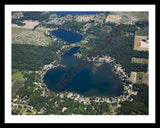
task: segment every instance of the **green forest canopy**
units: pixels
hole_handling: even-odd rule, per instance
[[[25,45],[17,44],[12,44],[12,67],[13,69],[26,70],[39,70],[44,66],[42,65],[48,64],[53,61],[57,59],[59,57],[56,54],[56,52],[59,48],[60,50],[61,45],[57,43],[54,43],[54,46],[45,47],[41,46],[28,45],[24,44]]]

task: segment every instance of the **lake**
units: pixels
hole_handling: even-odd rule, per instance
[[[75,92],[85,96],[118,96],[122,94],[123,87],[121,79],[116,76],[112,71],[112,67],[107,63],[99,63],[87,62],[86,66],[82,67],[80,71],[81,72],[75,72],[73,69],[81,62],[81,59],[75,57],[73,54],[78,52],[77,51],[81,48],[79,47],[73,47],[75,48],[71,48],[69,52],[64,55],[61,56],[62,60],[61,59],[61,64],[65,66],[60,66],[56,68],[50,70],[45,74],[43,79],[45,83],[49,89],[54,91],[56,87],[56,85],[60,85],[61,82],[61,86],[58,91],[60,92],[67,91]],[[69,74],[66,77],[71,80],[64,81],[63,77],[64,75]],[[65,84],[62,84],[62,80],[63,82]],[[74,71],[74,72],[71,73],[71,71]]]
[[[67,42],[72,43],[80,42],[83,38],[83,36],[81,34],[73,33],[69,31],[62,29],[57,29],[59,30],[55,30],[51,31],[52,34],[58,38],[59,38]]]

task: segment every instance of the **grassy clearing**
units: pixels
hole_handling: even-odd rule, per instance
[[[88,39],[97,39],[95,38],[97,37],[92,34],[91,33],[88,37],[90,38]]]
[[[29,29],[20,28],[12,27],[12,28],[12,34],[14,34],[26,31],[32,31]]]
[[[16,69],[12,69],[12,99],[14,97],[19,88],[23,87],[25,82],[27,79],[23,74],[26,73],[28,74],[28,71],[20,71]]]
[[[25,78],[23,74],[21,74],[23,73],[19,71],[15,71],[17,72],[13,74],[12,77],[13,81],[25,81]]]

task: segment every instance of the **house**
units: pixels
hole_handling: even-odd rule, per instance
[[[74,93],[68,93],[67,98],[71,98],[73,94]]]
[[[14,102],[18,101],[17,100],[17,98],[12,101]]]
[[[137,95],[138,91],[132,91],[133,96],[134,95]]]
[[[64,107],[62,110],[63,113],[66,109],[67,111],[67,107]]]
[[[46,108],[44,107],[42,108],[41,109],[38,113],[39,114],[43,114],[46,110]]]
[[[60,93],[60,98],[64,98],[63,92],[61,95]]]
[[[112,103],[111,102],[109,98],[108,97],[106,102],[108,103]]]

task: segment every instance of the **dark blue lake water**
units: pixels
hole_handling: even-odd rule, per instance
[[[73,56],[73,54],[77,53],[77,51],[82,47],[78,46],[76,47],[74,47],[70,49],[70,51],[63,55],[62,54],[62,58],[64,58],[68,56],[71,57],[69,56]]]
[[[50,70],[46,73],[44,77],[44,81],[48,87],[50,89],[54,91],[57,90],[57,85],[59,87],[58,91],[62,92],[65,91],[70,91],[75,92],[81,94],[85,96],[118,96],[123,93],[122,92],[123,88],[121,79],[118,78],[112,71],[112,69],[110,65],[106,63],[99,63],[87,62],[85,66],[82,63],[82,66],[79,66],[82,60],[77,58],[72,55],[77,52],[80,47],[73,47],[69,52],[64,55],[61,56],[62,59],[61,64],[65,65],[65,67],[58,67]],[[76,72],[75,69],[78,65],[79,67],[79,72]]]
[[[59,30],[55,30],[51,31],[52,34],[56,36],[56,37],[61,39],[67,42],[71,43],[75,43],[81,41],[83,38],[84,37],[80,34],[72,33],[72,32],[61,29],[57,29]]]

